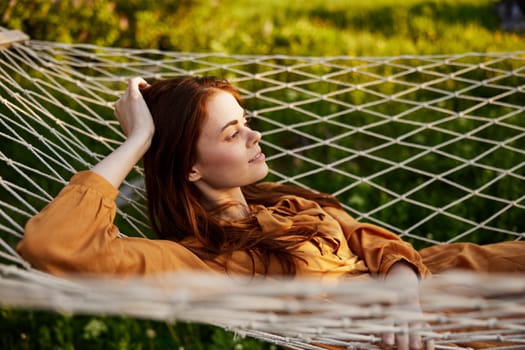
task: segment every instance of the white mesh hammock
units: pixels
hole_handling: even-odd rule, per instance
[[[466,348],[474,342],[492,341],[501,349],[525,349],[525,279],[514,276],[489,276],[460,272],[435,277],[422,283],[423,317],[403,308],[403,294],[372,281],[344,281],[325,283],[299,279],[290,281],[260,280],[178,273],[159,279],[115,280],[111,279],[69,280],[54,277],[31,268],[13,249],[23,234],[23,224],[55,196],[74,172],[90,167],[124,140],[112,111],[113,102],[120,96],[130,77],[141,76],[147,79],[185,75],[215,75],[229,79],[241,92],[249,112],[263,136],[262,144],[271,169],[270,180],[310,187],[336,195],[353,217],[388,228],[418,246],[468,240],[484,243],[505,240],[522,240],[525,236],[525,52],[389,57],[320,57],[256,56],[133,50],[27,40],[22,33],[2,30],[0,34],[0,101],[0,304],[28,308],[53,309],[76,313],[115,314],[171,321],[176,320],[207,323],[290,348],[319,349],[329,345],[345,348],[379,349],[380,334],[386,331],[405,332],[402,322],[423,318],[431,327],[417,330],[438,349]],[[119,192],[117,225],[128,235],[149,235],[140,165],[136,167]]]

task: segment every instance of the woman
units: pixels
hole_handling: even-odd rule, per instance
[[[301,275],[325,277],[337,277],[365,275],[381,276],[388,280],[402,280],[417,306],[418,278],[431,275],[424,257],[435,272],[454,267],[485,270],[485,263],[497,269],[523,269],[525,259],[522,255],[523,247],[514,242],[503,247],[503,253],[516,252],[513,262],[496,265],[488,258],[478,259],[472,253],[478,246],[464,244],[455,246],[457,251],[453,257],[439,246],[419,253],[396,235],[376,226],[357,222],[345,212],[333,197],[298,188],[268,183],[254,184],[265,177],[268,171],[259,143],[261,135],[250,129],[237,92],[229,83],[209,77],[182,77],[157,82],[150,86],[140,78],[131,79],[127,90],[117,102],[115,113],[127,138],[118,148],[90,170],[79,172],[49,205],[27,223],[25,236],[17,248],[21,255],[37,268],[56,274],[77,272],[127,275],[156,273],[185,269],[258,275]],[[131,169],[143,157],[150,218],[154,230],[161,239],[155,240],[133,237],[117,239],[118,229],[113,224],[117,190]],[[383,339],[386,344],[397,344],[400,349],[419,348],[421,339],[416,336],[386,334]]]

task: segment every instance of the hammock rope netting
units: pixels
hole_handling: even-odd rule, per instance
[[[380,348],[380,333],[407,331],[404,322],[423,319],[430,326],[417,330],[438,349],[467,348],[477,342],[491,341],[500,349],[525,349],[525,279],[514,276],[491,276],[462,272],[440,275],[421,283],[423,316],[403,307],[405,299],[399,289],[379,286],[377,281],[343,281],[324,283],[307,280],[260,280],[177,273],[160,279],[144,278],[130,280],[58,278],[31,268],[13,249],[22,236],[24,223],[48,203],[75,172],[94,165],[125,139],[111,110],[131,77],[141,76],[149,80],[184,75],[215,75],[229,80],[239,89],[256,128],[263,133],[262,145],[271,170],[268,180],[299,185],[334,194],[353,217],[388,228],[420,248],[433,244],[464,241],[487,243],[506,240],[522,240],[525,236],[525,52],[385,57],[307,57],[165,52],[156,50],[138,50],[26,40],[12,42],[0,49],[0,299],[3,306],[59,310],[72,313],[113,314],[172,321],[177,320],[210,324],[290,348],[319,349],[329,345],[345,348]],[[140,163],[129,175],[118,196],[117,224],[124,234],[150,236]]]

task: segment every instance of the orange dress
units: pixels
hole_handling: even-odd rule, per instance
[[[198,244],[195,239],[189,238],[179,243],[171,241],[134,237],[118,238],[119,229],[114,225],[116,209],[115,201],[118,191],[102,177],[90,171],[84,171],[73,176],[70,182],[53,201],[27,223],[24,237],[17,246],[18,252],[36,268],[58,275],[76,273],[107,274],[123,276],[153,274],[172,271],[193,270],[224,273],[226,264],[229,273],[252,274],[252,261],[247,253],[239,251],[230,256],[220,256],[212,260],[202,260],[185,247]],[[268,208],[256,205],[251,208],[263,232],[286,229],[295,223],[316,224],[318,228],[329,235],[316,238],[299,246],[300,255],[305,261],[298,261],[297,275],[325,278],[384,275],[394,263],[403,260],[411,264],[421,277],[425,277],[431,274],[454,268],[466,268],[478,271],[525,271],[525,242],[514,241],[484,246],[462,243],[432,246],[419,252],[396,235],[377,226],[358,222],[342,210],[330,207],[321,207],[316,202],[293,196],[286,196],[274,206]],[[282,269],[278,261],[271,261],[268,274],[282,274]],[[264,274],[263,265],[255,260],[255,275]],[[476,348],[492,347],[493,343],[475,343]]]
[[[220,256],[211,260],[202,260],[185,247],[196,244],[195,239],[189,238],[182,242],[134,237],[118,238],[119,229],[114,225],[116,210],[115,199],[119,192],[102,177],[92,171],[82,171],[73,176],[70,182],[53,201],[27,223],[24,237],[17,246],[18,253],[36,268],[58,275],[73,273],[87,273],[121,275],[139,275],[186,270],[196,270],[212,272],[224,272],[226,264],[229,273],[248,274],[252,272],[252,260],[246,252],[239,251],[230,256]],[[342,210],[330,207],[321,207],[315,202],[295,196],[285,196],[279,203],[269,208],[257,205],[251,207],[263,232],[290,227],[294,223],[315,223],[320,231],[330,234],[325,238],[317,237],[301,245],[298,252],[305,261],[298,261],[297,275],[325,277],[366,276],[384,275],[394,263],[403,260],[411,264],[421,277],[452,268],[468,268],[481,271],[500,268],[506,270],[525,271],[525,244],[521,242],[507,242],[489,247],[490,253],[498,249],[499,259],[476,244],[453,244],[430,247],[419,252],[392,232],[370,224],[360,223]],[[268,274],[282,274],[282,269],[278,261],[271,261]],[[255,275],[264,274],[263,266],[255,260]]]

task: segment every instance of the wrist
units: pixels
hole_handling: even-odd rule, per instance
[[[392,287],[402,289],[405,296],[409,297],[409,299],[417,300],[419,297],[419,280],[418,275],[415,270],[413,266],[409,263],[405,261],[401,260],[393,264],[386,274],[385,278],[385,282]]]
[[[153,134],[146,133],[135,133],[131,135],[126,139],[122,145],[127,148],[129,147],[137,150],[138,155],[139,154],[138,158],[142,157],[142,156],[149,148],[151,144]]]

